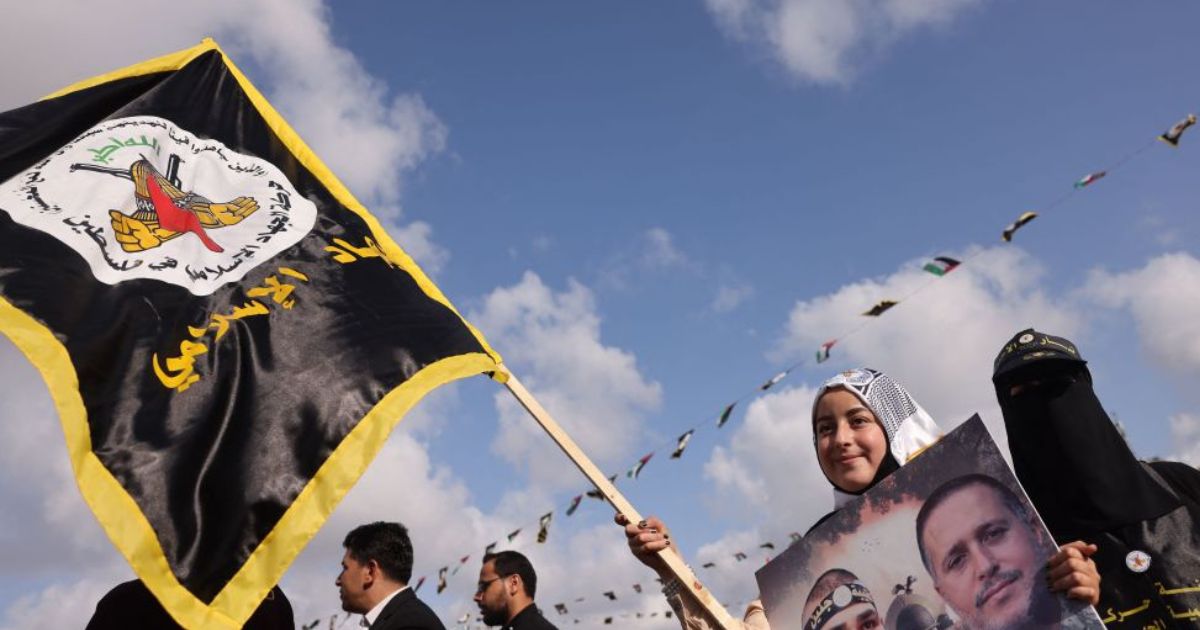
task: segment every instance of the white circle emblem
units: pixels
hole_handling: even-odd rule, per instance
[[[1126,566],[1131,571],[1137,573],[1143,573],[1149,569],[1151,562],[1151,557],[1145,551],[1135,550],[1128,553],[1125,559]]]
[[[196,295],[209,295],[223,285],[242,279],[247,272],[290,247],[311,231],[318,213],[314,204],[299,194],[277,167],[262,159],[238,153],[218,141],[202,139],[167,120],[149,115],[107,120],[85,132],[47,158],[0,185],[0,205],[17,223],[50,234],[80,254],[88,262],[96,279],[111,285],[134,279],[153,279],[181,286]]]
[[[1034,339],[1034,335],[1030,333],[1027,333],[1018,338],[1018,343],[1025,344],[1032,342]]]

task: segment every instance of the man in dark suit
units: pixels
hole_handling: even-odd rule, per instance
[[[444,626],[428,606],[419,600],[407,584],[411,577],[413,562],[413,548],[405,527],[398,523],[376,522],[357,527],[348,534],[343,543],[345,553],[342,562],[342,570],[336,581],[344,610],[365,616],[363,625],[375,630],[444,630]]]
[[[485,554],[474,599],[479,607],[485,624],[489,626],[503,626],[503,630],[557,630],[554,626],[543,617],[534,603],[537,581],[536,575],[529,560],[523,555],[514,551],[502,551],[497,554]]]

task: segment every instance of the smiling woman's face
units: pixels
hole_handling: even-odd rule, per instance
[[[831,389],[822,395],[817,405],[814,426],[818,459],[823,472],[834,485],[846,492],[858,492],[867,488],[874,479],[887,451],[887,442],[885,433],[873,414],[857,396],[843,389]]]

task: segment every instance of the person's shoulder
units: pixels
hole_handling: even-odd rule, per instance
[[[523,611],[512,621],[514,629],[519,630],[557,630],[556,626],[551,623],[544,615],[540,608],[535,604],[528,607]]]
[[[384,630],[445,630],[444,626],[430,607],[422,601],[408,588],[396,595],[383,610],[374,628],[380,628]]]
[[[1160,476],[1170,489],[1176,493],[1190,499],[1193,503],[1200,504],[1200,471],[1184,462],[1160,460],[1147,463],[1151,469]]]

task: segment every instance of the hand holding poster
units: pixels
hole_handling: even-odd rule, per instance
[[[1104,628],[1093,608],[1049,591],[1045,562],[1057,551],[1055,544],[979,419],[976,415],[918,457],[832,516],[756,574],[772,627],[816,630],[886,628],[892,630],[959,628]]]

